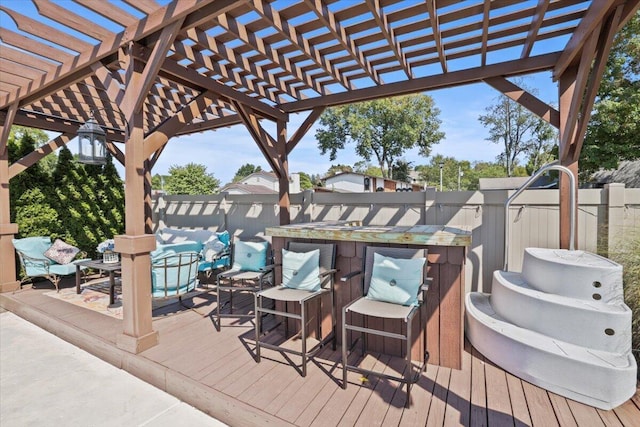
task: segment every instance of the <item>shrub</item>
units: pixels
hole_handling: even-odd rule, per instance
[[[634,230],[631,232],[626,232],[623,239],[619,243],[609,250],[608,257],[612,260],[622,265],[623,269],[624,294],[625,302],[632,312],[632,348],[639,367],[640,365],[640,231]],[[638,376],[640,380],[640,370]]]

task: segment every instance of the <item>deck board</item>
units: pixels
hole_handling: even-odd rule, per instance
[[[487,360],[465,341],[461,370],[429,365],[412,390],[412,407],[403,408],[407,390],[396,382],[371,376],[362,384],[360,373],[348,372],[348,389],[341,389],[342,374],[340,349],[333,351],[329,345],[321,350],[309,365],[306,379],[277,351],[263,348],[261,364],[256,363],[253,323],[248,319],[223,318],[221,331],[217,331],[211,315],[216,303],[215,295],[204,294],[193,299],[194,311],[176,305],[154,311],[153,325],[160,338],[160,344],[136,356],[121,351],[114,345],[123,325],[121,321],[42,295],[47,289],[25,289],[12,294],[0,294],[2,306],[119,367],[169,392],[231,425],[363,426],[386,425],[414,426],[502,425],[529,426],[636,426],[640,417],[640,391],[628,402],[611,411],[605,411],[572,401],[539,388],[504,371]],[[400,375],[404,367],[401,358],[372,353],[361,359],[359,348],[350,355],[351,363]],[[275,326],[274,319],[265,318],[266,330]],[[242,309],[249,309],[250,301],[237,300]],[[299,365],[300,357],[291,354],[290,359]],[[277,340],[277,334],[267,335],[267,340]]]
[[[514,421],[514,427],[531,426],[532,424],[531,419],[526,400],[522,384],[522,381],[511,374],[507,372],[505,374],[508,386],[509,395]]]

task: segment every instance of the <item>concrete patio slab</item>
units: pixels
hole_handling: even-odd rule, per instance
[[[157,427],[183,425],[212,426],[218,427],[226,425],[174,397],[70,344],[9,312],[0,312],[0,423],[3,427],[53,425],[78,426],[149,426]]]

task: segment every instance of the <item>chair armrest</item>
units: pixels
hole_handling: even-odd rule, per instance
[[[320,278],[327,276],[331,274],[335,274],[338,270],[336,269],[331,269],[320,273],[319,276]]]
[[[362,274],[362,271],[354,271],[356,272],[352,272],[345,275],[340,279],[341,282],[345,282],[349,280],[354,277],[358,276],[358,275]]]
[[[45,265],[46,266],[53,264],[52,260],[49,259],[45,257],[43,258],[37,258],[31,257],[20,251],[17,251],[22,259],[31,263],[41,263]]]
[[[269,264],[264,267],[260,268],[260,272],[267,273],[273,271],[277,266],[281,266],[283,264]]]

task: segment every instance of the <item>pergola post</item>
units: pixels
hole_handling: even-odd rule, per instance
[[[2,260],[2,268],[0,268],[0,292],[10,292],[19,289],[21,283],[16,279],[15,260],[15,252],[13,247],[12,240],[18,231],[18,225],[10,222],[9,162],[7,145],[11,126],[17,110],[17,104],[15,104],[9,109],[9,113],[0,129],[0,260]]]
[[[289,177],[287,147],[287,122],[278,119],[277,124],[277,142],[276,146],[280,165],[280,170],[276,172],[278,177],[279,185],[279,219],[280,225],[287,225],[291,223],[290,212]]]
[[[15,253],[12,242],[13,237],[18,231],[18,225],[10,222],[10,204],[9,181],[9,170],[8,151],[6,148],[6,140],[0,143],[0,258],[2,261],[2,268],[0,268],[0,292],[10,292],[19,289],[21,283],[16,280],[15,259]]]
[[[122,257],[122,283],[123,309],[123,333],[117,337],[117,347],[136,354],[158,344],[158,335],[152,327],[151,270],[150,252],[155,248],[155,236],[146,233],[145,214],[145,163],[147,158],[144,154],[144,140],[143,117],[140,99],[144,97],[142,91],[144,84],[144,64],[131,54],[131,50],[137,48],[133,45],[126,49],[124,60],[128,61],[125,95],[122,104],[122,110],[128,122],[128,130],[125,145],[125,235],[115,236],[115,247]]]
[[[559,80],[559,109],[560,117],[559,138],[560,144],[559,148],[560,158],[560,164],[570,169],[577,181],[578,173],[578,159],[574,157],[572,151],[565,148],[565,144],[570,144],[576,132],[576,126],[569,123],[570,110],[576,89],[577,67],[569,67],[562,75]],[[568,249],[570,245],[570,195],[573,190],[577,199],[577,183],[575,188],[571,188],[568,178],[564,174],[560,174],[559,188],[560,196],[560,213],[559,230],[560,234],[559,247],[563,249]],[[577,248],[577,234],[574,243]],[[576,223],[577,221],[577,211],[576,213]]]

